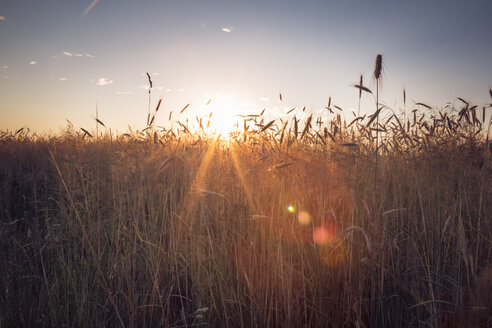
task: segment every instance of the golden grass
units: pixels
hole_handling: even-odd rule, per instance
[[[147,128],[118,136],[69,126],[63,134],[39,138],[25,129],[0,133],[0,239],[0,326],[83,326],[176,327],[205,326],[228,327],[341,327],[484,326],[491,325],[489,294],[491,287],[492,234],[491,215],[492,191],[489,141],[475,113],[476,107],[461,100],[462,107],[439,110],[419,103],[407,120],[385,106],[370,117],[356,117],[348,123],[335,113],[316,118],[264,121],[263,114],[245,117],[244,126],[223,139],[208,133],[200,118],[197,130],[183,123],[173,128],[153,127],[160,100]],[[377,190],[373,176],[376,153],[378,157]],[[370,127],[378,115],[383,123]],[[374,132],[380,136],[378,152]],[[361,79],[359,91],[366,91]]]

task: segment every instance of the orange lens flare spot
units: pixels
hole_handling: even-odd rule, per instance
[[[304,211],[300,211],[298,215],[298,222],[302,225],[307,225],[311,223],[311,216],[308,212]]]
[[[315,243],[320,244],[326,244],[332,242],[335,237],[336,237],[337,231],[337,227],[335,223],[328,223],[324,225],[316,228],[315,228],[313,232],[313,239]]]

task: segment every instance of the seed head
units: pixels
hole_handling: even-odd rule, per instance
[[[377,80],[379,80],[381,76],[382,70],[382,55],[380,54],[378,54],[376,58],[374,74],[374,78]]]

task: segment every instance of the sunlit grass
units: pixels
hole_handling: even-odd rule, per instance
[[[99,130],[69,126],[63,134],[39,138],[25,129],[0,133],[0,236],[0,326],[149,326],[180,327],[191,326],[242,327],[299,326],[342,327],[484,326],[490,325],[490,274],[492,247],[490,161],[492,150],[486,137],[490,124],[481,117],[480,108],[464,102],[455,108],[429,108],[416,104],[404,118],[393,114],[396,109],[383,108],[376,126],[376,117],[357,117],[345,122],[334,108],[319,117],[265,119],[266,112],[234,117],[241,102],[226,96],[204,102],[202,122],[198,116],[192,125],[157,109],[150,111],[147,128],[118,135],[110,134],[109,122],[98,122]],[[166,127],[154,125],[156,114],[170,119]],[[375,189],[376,132],[379,136],[377,185]],[[239,124],[230,131],[232,121],[239,119]],[[214,112],[207,127],[208,111]]]

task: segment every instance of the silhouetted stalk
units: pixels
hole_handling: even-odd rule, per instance
[[[374,115],[376,115],[376,141],[375,158],[374,181],[373,207],[373,211],[375,216],[376,210],[377,198],[377,178],[378,158],[379,136],[379,81],[381,77],[382,65],[382,55],[378,54],[376,58],[374,77],[376,81],[376,111]],[[376,313],[376,280],[373,276],[371,287],[371,302],[372,306],[371,317],[371,326],[378,326],[377,318]],[[375,227],[375,231],[372,235],[373,243],[375,242],[376,222],[374,222]],[[372,265],[373,263],[373,269],[375,266],[375,258],[373,253]],[[373,217],[376,221],[376,216]],[[380,302],[380,303],[382,307],[382,303]]]
[[[146,126],[148,127],[149,126],[150,116],[150,111],[151,99],[152,81],[149,73],[146,73],[146,74],[148,78],[149,85],[148,96],[148,110],[147,121]]]
[[[362,92],[362,88],[361,88],[359,88],[359,93],[358,110],[357,117],[360,117],[360,105]],[[360,80],[359,85],[362,87],[363,85],[363,75],[361,73],[360,77]]]
[[[382,55],[378,54],[376,58],[376,62],[375,66],[374,77],[376,80],[376,137],[376,141],[375,160],[374,183],[374,200],[376,199],[377,187],[377,178],[378,158],[379,136],[379,82],[381,77],[382,65]]]

